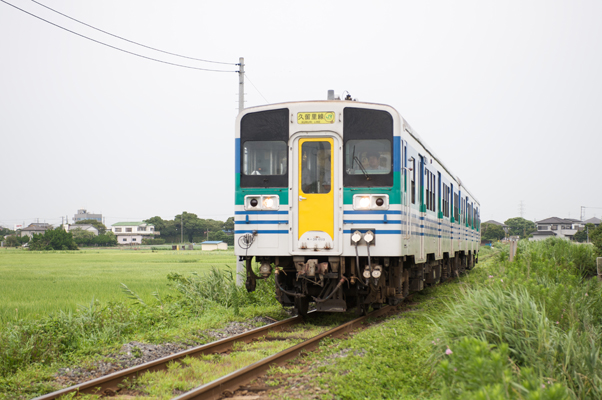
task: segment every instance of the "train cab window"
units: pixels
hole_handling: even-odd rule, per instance
[[[288,187],[288,149],[289,133],[288,108],[273,110],[246,113],[241,119],[240,126],[240,146],[238,158],[240,175],[240,186],[244,188],[249,187]]]
[[[364,108],[345,107],[343,114],[343,155],[344,159],[343,184],[347,187],[360,187],[393,186],[393,119],[391,114],[387,111]]]
[[[242,173],[246,175],[283,175],[287,173],[287,144],[283,141],[246,141],[243,146],[243,168]]]
[[[376,175],[389,174],[391,171],[391,143],[387,140],[349,140],[346,144],[346,150],[345,169],[348,175]]]

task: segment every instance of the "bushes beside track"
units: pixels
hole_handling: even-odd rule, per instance
[[[432,338],[433,354],[432,359],[443,399],[602,399],[602,360],[599,349],[602,345],[602,289],[597,279],[590,279],[595,269],[595,255],[592,246],[574,244],[560,239],[549,239],[542,242],[520,241],[515,262],[507,262],[507,253],[500,253],[497,260],[488,264],[477,275],[482,283],[465,288],[459,301],[448,304],[449,311],[442,316],[435,318],[436,327]]]

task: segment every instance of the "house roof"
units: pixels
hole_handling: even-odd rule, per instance
[[[531,233],[534,236],[556,236],[556,233],[552,231],[535,231]]]
[[[582,222],[585,224],[589,224],[587,223],[596,224],[594,225],[602,223],[602,219],[601,221],[599,218],[594,217]]]
[[[92,228],[92,229],[97,230],[97,228],[90,224],[72,224],[69,229],[72,230],[79,229],[84,230],[88,230]]]
[[[540,221],[537,221],[537,224],[571,224],[574,222],[582,222],[578,220],[566,219],[564,219],[556,217],[551,217]]]
[[[134,226],[149,225],[145,222],[119,222],[112,224],[112,226]]]
[[[504,224],[493,220],[489,220],[489,221],[484,222],[481,224],[489,224],[501,226],[508,226]]]
[[[20,230],[23,231],[41,231],[45,232],[47,230],[53,229],[51,225],[50,227],[49,225],[45,227],[31,225],[27,227]]]
[[[205,241],[200,244],[216,244],[225,243],[222,241]]]

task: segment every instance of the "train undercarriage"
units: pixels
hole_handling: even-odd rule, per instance
[[[326,312],[342,312],[355,308],[358,315],[364,314],[370,306],[377,308],[384,304],[396,305],[412,293],[457,276],[473,268],[478,260],[475,253],[461,251],[450,258],[447,252],[439,261],[432,255],[427,256],[426,262],[416,263],[414,256],[396,257],[354,257],[270,256],[256,257],[256,261],[260,264],[259,275],[254,272],[252,266],[252,257],[246,257],[246,289],[254,292],[257,279],[264,279],[275,273],[276,298],[284,307],[294,307],[300,315],[307,314],[311,302],[315,304],[316,311]]]

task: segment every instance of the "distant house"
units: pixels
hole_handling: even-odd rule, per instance
[[[84,231],[91,232],[96,236],[98,236],[99,232],[97,228],[92,225],[86,224],[67,224],[69,225],[64,225],[64,227],[67,232],[71,232],[78,229]]]
[[[598,218],[594,217],[584,221],[583,222],[584,227],[587,224],[592,224],[597,228],[600,224],[602,221]]]
[[[142,239],[151,238],[161,233],[154,230],[154,225],[143,222],[119,222],[112,225],[111,228],[112,232],[117,236],[118,244],[122,245],[137,244],[142,244]]]
[[[102,214],[98,214],[90,213],[85,209],[79,209],[75,215],[74,214],[73,222],[76,222],[84,220],[95,220],[101,222],[102,222]]]
[[[31,237],[35,234],[43,234],[48,230],[52,230],[53,226],[49,224],[45,223],[33,223],[28,226],[28,227],[21,229],[20,234],[21,237],[27,236]]]
[[[227,250],[228,248],[228,244],[222,241],[206,241],[201,243],[201,250],[207,251],[222,250]]]
[[[549,237],[556,237],[568,240],[572,240],[574,235],[578,232],[583,225],[583,221],[572,219],[566,219],[555,217],[552,217],[536,222],[537,227],[537,231],[533,232],[532,237],[528,240],[534,241],[543,240]]]

